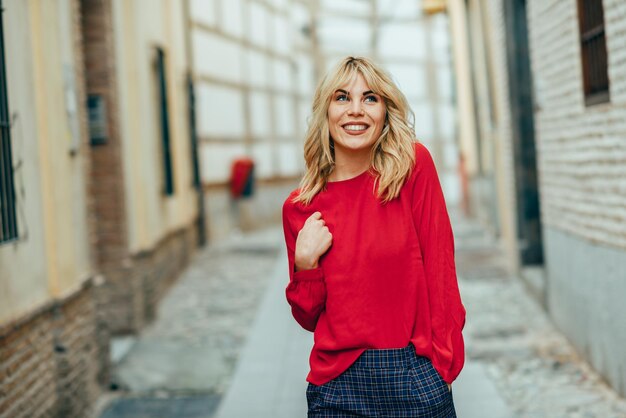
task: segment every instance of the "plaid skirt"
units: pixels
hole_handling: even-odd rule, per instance
[[[406,348],[398,349],[367,350],[341,375],[325,384],[318,386],[309,383],[306,393],[308,405],[308,417],[320,418],[325,417],[414,417],[437,418],[455,418],[456,415],[451,392],[446,383],[435,369],[429,359],[416,355],[414,347],[410,344]]]

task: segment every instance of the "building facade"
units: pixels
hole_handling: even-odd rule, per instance
[[[322,0],[314,2],[312,11],[315,24],[315,55],[319,73],[323,73],[347,55],[370,57],[388,71],[405,95],[415,116],[414,122],[417,139],[429,149],[433,156],[448,205],[456,205],[461,199],[461,184],[459,176],[459,153],[456,138],[457,125],[455,119],[452,56],[448,17],[443,13],[429,14],[440,9],[426,1],[401,0],[343,1]]]
[[[196,100],[197,131],[202,184],[205,194],[209,236],[213,239],[219,239],[234,229],[248,229],[279,220],[282,202],[292,189],[296,187],[304,166],[301,149],[306,121],[302,107],[304,103],[309,104],[315,81],[311,54],[312,42],[306,33],[311,27],[310,3],[303,1],[273,0],[189,0],[187,24]],[[244,157],[253,160],[255,185],[252,195],[245,197],[233,196],[230,190],[233,164]]]
[[[138,332],[153,316],[160,297],[186,263],[197,244],[198,189],[194,184],[187,81],[189,69],[184,40],[184,9],[179,1],[133,2],[103,0],[2,1],[2,113],[2,177],[2,233],[0,245],[0,417],[64,416],[86,416],[103,388],[108,384],[110,335]]]
[[[618,0],[605,0],[601,2],[532,0],[528,2],[528,24],[534,85],[537,150],[540,185],[546,279],[545,287],[547,307],[554,321],[584,356],[620,394],[626,395],[626,353],[623,349],[626,337],[622,298],[626,293],[626,11],[626,4]]]
[[[214,241],[238,228],[254,228],[279,219],[282,203],[304,170],[303,141],[315,86],[320,76],[345,55],[368,55],[389,70],[407,96],[414,112],[417,136],[434,154],[449,205],[457,202],[461,195],[457,172],[450,45],[445,15],[428,16],[418,1],[199,0],[2,0],[0,75],[0,357],[0,417],[87,416],[99,395],[109,384],[111,337],[139,332],[154,316],[160,300],[206,235]],[[232,165],[243,158],[254,161],[254,188],[250,197],[232,196]]]
[[[392,73],[409,99],[415,113],[418,138],[428,145],[435,156],[450,203],[456,202],[460,195],[457,171],[458,153],[454,138],[455,127],[452,94],[452,75],[446,15],[429,16],[422,12],[422,3],[413,1],[376,1],[262,0],[190,0],[188,21],[190,50],[196,94],[196,114],[203,187],[205,191],[209,235],[214,238],[222,237],[234,228],[249,228],[279,219],[280,205],[289,191],[295,187],[304,168],[302,148],[315,85],[324,72],[346,55],[364,55],[375,59]],[[250,198],[234,198],[229,190],[233,162],[243,158],[251,158],[255,164],[256,191]],[[399,46],[408,40],[415,47],[408,49]]]
[[[626,292],[626,248],[624,244],[626,149],[625,65],[626,49],[624,3],[619,1],[588,2],[575,0],[560,1],[518,0],[450,0],[448,6],[455,35],[455,54],[460,123],[467,127],[461,150],[471,162],[468,168],[469,187],[467,193],[469,211],[483,220],[500,238],[507,253],[511,272],[521,277],[558,326],[584,356],[623,396],[626,392],[624,343],[626,334],[618,297]],[[466,41],[458,39],[466,33]]]

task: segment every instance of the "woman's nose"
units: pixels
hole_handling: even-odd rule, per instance
[[[363,114],[363,110],[361,102],[357,100],[353,100],[350,104],[348,111],[350,115],[359,115]]]

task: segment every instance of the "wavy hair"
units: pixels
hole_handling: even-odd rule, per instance
[[[384,203],[396,198],[415,164],[414,145],[415,138],[414,127],[414,115],[409,106],[406,98],[386,72],[366,57],[346,57],[335,66],[319,83],[315,92],[309,124],[304,144],[304,155],[306,166],[306,171],[300,183],[300,193],[294,198],[294,202],[310,203],[314,196],[324,189],[335,166],[334,145],[329,133],[328,114],[329,105],[335,92],[359,74],[363,76],[369,88],[383,99],[387,110],[385,123],[380,136],[372,147],[370,169],[376,177],[375,183],[376,195]]]

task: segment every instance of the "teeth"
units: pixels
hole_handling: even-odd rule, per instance
[[[346,125],[343,127],[347,130],[354,131],[359,131],[367,129],[367,126],[365,125]]]

